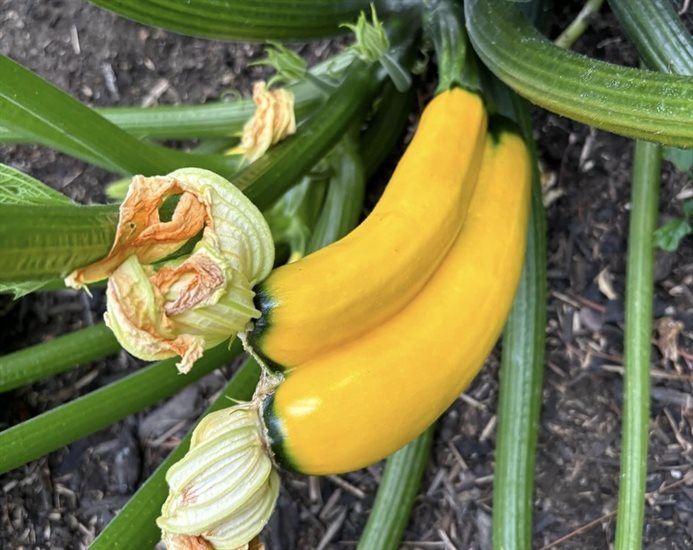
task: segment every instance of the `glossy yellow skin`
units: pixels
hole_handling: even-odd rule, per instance
[[[262,310],[268,325],[250,336],[253,346],[273,362],[286,368],[298,365],[371,329],[403,308],[421,289],[442,260],[463,223],[477,178],[487,124],[486,112],[479,95],[457,88],[441,94],[431,101],[424,111],[415,135],[398,165],[382,197],[366,220],[343,239],[301,260],[276,269],[261,286],[261,291],[271,304]]]
[[[285,381],[277,388],[272,407],[265,412],[265,418],[278,429],[284,441],[272,443],[279,457],[295,470],[308,474],[331,474],[355,470],[383,459],[420,434],[454,401],[479,371],[502,331],[519,281],[523,262],[528,218],[531,174],[529,156],[524,142],[515,133],[503,132],[497,145],[488,137],[479,179],[464,226],[443,262],[425,287],[405,309],[371,332],[288,373]]]

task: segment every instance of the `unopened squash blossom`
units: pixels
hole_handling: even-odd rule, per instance
[[[274,249],[271,233],[260,211],[229,181],[207,170],[186,168],[164,176],[149,177],[135,176],[121,208],[114,244],[108,256],[98,262],[74,271],[66,279],[66,284],[77,288],[108,277],[106,322],[124,348],[141,359],[156,360],[177,356],[181,357],[178,367],[181,372],[187,372],[204,351],[245,330],[250,321],[260,315],[253,305],[253,286],[268,274],[273,265]],[[170,221],[162,221],[158,212],[164,200],[174,194],[180,197]],[[189,255],[161,262],[201,232],[202,237]]]

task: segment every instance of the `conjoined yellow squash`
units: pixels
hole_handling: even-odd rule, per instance
[[[265,401],[263,414],[276,460],[284,466],[308,474],[330,474],[355,470],[386,457],[425,430],[454,400],[481,368],[502,330],[520,277],[524,255],[531,179],[529,154],[522,138],[504,123],[492,123],[492,129],[485,141],[481,170],[465,222],[454,243],[438,268],[424,287],[404,309],[367,333],[288,371],[285,379]],[[397,274],[405,281],[394,282],[403,294],[405,286],[413,284],[404,270]],[[413,201],[427,194],[425,181],[420,181],[421,190],[411,194]],[[358,276],[366,280],[379,274],[375,270]],[[388,271],[393,267],[384,259],[379,269]],[[362,298],[366,307],[372,307],[371,296]],[[327,295],[321,308],[329,307],[332,298]],[[423,267],[414,261],[414,270],[427,268],[432,260]],[[303,288],[311,289],[310,281],[305,281]],[[350,265],[342,265],[343,269],[351,273]],[[348,285],[358,294],[353,281]],[[413,277],[425,278],[419,271]],[[341,328],[340,318],[333,318]]]
[[[286,368],[296,367],[373,329],[404,307],[422,289],[449,249],[465,218],[477,179],[487,125],[487,116],[482,100],[478,95],[460,88],[454,88],[438,95],[424,110],[416,133],[396,169],[381,199],[366,220],[351,233],[339,241],[301,260],[277,269],[256,289],[256,307],[263,313],[248,338],[256,353],[271,366]]]

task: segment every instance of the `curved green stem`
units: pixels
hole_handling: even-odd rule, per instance
[[[642,0],[635,2],[624,0],[609,0],[609,4],[624,31],[637,48],[641,58],[650,68],[663,72],[687,75],[693,75],[693,37],[676,13],[671,0]]]
[[[188,375],[181,376],[175,367],[178,358],[169,359],[153,364],[109,385],[8,429],[0,433],[0,473],[6,472],[108,426],[125,417],[176,393],[230,360],[242,351],[239,342],[235,341],[232,346],[224,343],[206,352]]]
[[[165,477],[169,468],[184,456],[188,449],[192,432],[192,428],[175,450],[171,452],[156,470],[137,491],[93,543],[90,547],[93,550],[109,550],[115,548],[151,548],[159,541],[160,533],[155,521],[168,494],[168,487]],[[205,412],[201,418],[212,412],[229,406],[232,400],[246,401],[251,398],[260,374],[260,369],[253,359],[248,359],[230,380],[220,395]]]
[[[498,77],[520,94],[536,104],[569,118],[619,134],[684,147],[693,146],[693,118],[690,113],[693,102],[693,78],[627,68],[589,58],[558,47],[539,34],[513,4],[506,0],[466,0],[465,10],[468,33],[474,47],[484,63]]]
[[[4,392],[30,383],[36,380],[56,374],[79,365],[100,359],[117,352],[121,348],[112,332],[102,322],[94,325],[16,352],[5,355],[0,357],[0,392]]]
[[[404,532],[428,462],[435,428],[432,426],[417,438],[388,458],[373,506],[358,545],[358,550],[397,550]]]
[[[624,406],[622,431],[621,466],[615,548],[619,550],[628,550],[641,547],[646,484],[649,426],[650,381],[652,318],[654,293],[654,232],[656,228],[661,170],[661,148],[655,144],[639,141],[635,144],[628,246],[626,293],[626,311],[624,337]]]
[[[169,0],[165,2],[154,0],[89,0],[95,4],[136,21],[193,36],[239,41],[269,41],[302,40],[331,36],[340,33],[340,24],[355,20],[361,11],[369,8],[370,0],[285,0],[271,2],[266,0],[225,0],[222,4],[217,0]],[[404,2],[389,0],[376,0],[374,3],[381,14],[398,9]]]

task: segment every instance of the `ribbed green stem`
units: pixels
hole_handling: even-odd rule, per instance
[[[461,85],[469,89],[475,89],[479,87],[475,72],[467,70],[472,67],[467,52],[468,48],[466,34],[464,27],[462,8],[458,3],[450,0],[431,0],[427,5],[424,14],[426,25],[425,27],[433,42],[438,66],[438,85],[436,89],[436,94]]]
[[[142,369],[116,382],[8,429],[0,433],[0,473],[6,472],[108,426],[127,416],[176,393],[184,387],[194,382],[230,360],[242,351],[237,340],[230,348],[226,342],[206,352],[188,375],[181,376],[175,367],[178,358],[164,360]]]
[[[387,83],[376,114],[361,137],[361,155],[363,162],[366,180],[373,175],[401,137],[408,123],[408,116],[413,105],[414,95],[414,87],[403,93],[398,92],[391,83]]]
[[[641,547],[647,468],[649,425],[650,382],[652,319],[654,292],[654,244],[653,234],[656,228],[661,170],[661,148],[655,144],[639,141],[635,145],[631,194],[631,209],[629,227],[626,290],[626,311],[624,337],[624,405],[622,431],[621,466],[615,548],[619,550],[628,550]]]
[[[360,11],[369,9],[370,0],[197,0],[193,2],[189,0],[89,0],[94,4],[108,9],[118,14],[140,22],[189,35],[216,39],[250,41],[270,41],[301,40],[331,36],[343,31],[339,24],[355,21]],[[381,15],[412,1],[376,0],[374,3]]]
[[[14,205],[0,204],[0,282],[62,277],[75,268],[92,262],[102,257],[109,251],[114,239],[118,214],[116,206],[42,205]]]
[[[112,332],[102,323],[94,325],[13,353],[8,354],[0,357],[0,392],[7,391],[30,383],[36,380],[53,375],[82,364],[97,360],[117,352],[120,347]]]
[[[693,102],[693,79],[682,76],[657,73],[619,66],[595,60],[555,46],[535,30],[513,3],[506,0],[466,0],[465,10],[468,33],[474,47],[484,63],[499,78],[529,100],[554,112],[587,124],[619,134],[684,147],[693,146],[693,118],[690,113]]]
[[[629,0],[609,0],[609,4],[624,31],[637,48],[640,56],[647,66],[662,72],[686,75],[693,75],[693,37],[676,13],[671,0],[640,0],[636,2]]]
[[[583,7],[575,18],[554,41],[555,45],[562,48],[570,48],[573,44],[588,28],[590,19],[597,13],[603,4],[603,0],[587,0]]]
[[[410,515],[429,457],[433,439],[434,427],[431,427],[416,439],[392,455],[387,461],[381,482],[370,514],[357,548],[361,550],[396,550],[409,520]]]
[[[362,207],[365,190],[364,170],[358,145],[352,136],[348,135],[342,139],[329,158],[330,167],[333,173],[328,182],[327,192],[321,212],[308,245],[307,253],[315,251],[341,238],[351,231],[358,223]]]
[[[496,79],[491,78],[487,84],[501,113],[517,121],[529,146],[533,162],[533,184],[526,255],[521,279],[505,329],[501,362],[493,501],[492,541],[494,550],[528,550],[532,548],[533,485],[536,445],[539,426],[543,373],[547,290],[546,257],[546,231],[540,179],[530,117],[526,103]]]
[[[169,468],[184,456],[188,449],[192,432],[192,428],[175,450],[171,452],[157,469],[138,490],[90,546],[91,550],[132,549],[142,549],[151,548],[159,541],[160,533],[155,521],[168,494],[168,488],[165,477]],[[260,369],[253,359],[248,359],[228,383],[220,395],[205,412],[202,417],[212,412],[229,406],[233,400],[245,401],[251,398],[260,374]]]

